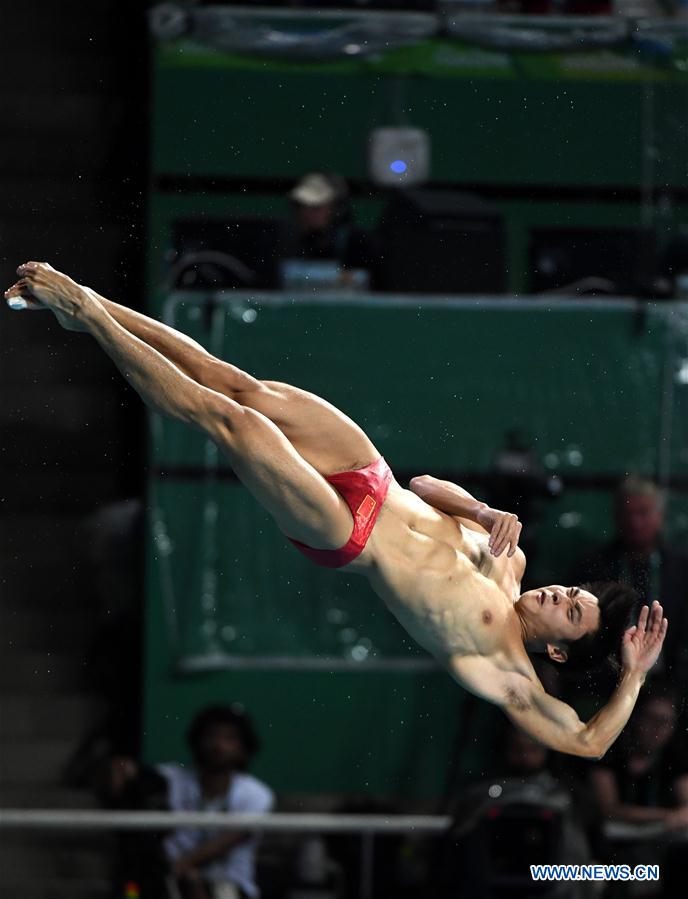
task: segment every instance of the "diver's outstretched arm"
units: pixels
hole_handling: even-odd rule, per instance
[[[622,645],[622,671],[617,687],[608,701],[587,723],[581,722],[572,708],[544,691],[541,684],[529,684],[522,692],[517,690],[513,695],[506,694],[502,707],[510,719],[535,739],[556,750],[576,755],[598,759],[604,755],[617,738],[630,717],[647,672],[657,660],[669,625],[659,602],[654,601],[651,612],[648,606],[643,606],[637,624],[624,633]]]

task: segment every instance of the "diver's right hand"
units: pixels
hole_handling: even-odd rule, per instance
[[[521,532],[522,526],[516,515],[491,508],[486,506],[478,511],[476,521],[490,534],[489,543],[491,555],[499,556],[509,544],[508,557],[513,556],[516,551]]]

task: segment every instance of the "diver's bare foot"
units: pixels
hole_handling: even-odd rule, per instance
[[[4,292],[5,298],[9,307],[14,310],[46,310],[49,308],[31,295],[28,283],[25,279],[21,279]]]
[[[93,300],[90,293],[67,275],[57,271],[50,264],[31,261],[19,266],[17,270],[20,280],[5,295],[7,299],[15,298],[18,293],[25,299],[27,293],[31,301],[38,301],[51,309],[63,325],[74,331],[76,323],[80,330],[84,330],[83,326],[78,320],[83,318]]]
[[[4,293],[8,306],[15,311],[52,311],[60,324],[64,329],[75,332],[85,332],[89,330],[73,316],[56,309],[52,309],[32,295],[29,283],[26,279],[20,279]]]

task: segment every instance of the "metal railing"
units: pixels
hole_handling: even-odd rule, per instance
[[[230,829],[270,832],[361,833],[360,899],[372,899],[374,863],[374,838],[376,834],[423,833],[441,834],[451,825],[451,818],[447,816],[326,814],[286,813],[253,814],[249,813],[117,811],[80,810],[0,809],[0,829],[27,830],[83,830],[114,831],[171,830],[183,827]]]
[[[451,826],[453,820],[450,816],[325,814],[315,813],[260,813],[113,811],[89,810],[0,809],[0,830],[77,830],[118,831],[173,830],[181,827],[230,829],[269,832],[328,833],[359,833],[361,837],[360,899],[372,899],[374,858],[374,838],[376,834],[393,834],[408,833],[441,835]],[[688,842],[688,829],[669,833],[661,823],[640,825],[618,822],[606,822],[605,837],[618,842],[632,842],[642,839]]]

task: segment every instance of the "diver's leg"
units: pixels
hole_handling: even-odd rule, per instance
[[[93,295],[64,275],[43,264],[31,263],[21,267],[30,280],[32,292],[43,302],[67,314],[73,314],[96,339],[126,379],[152,409],[178,419],[207,433],[225,453],[240,480],[273,517],[285,534],[318,549],[336,549],[348,541],[352,527],[352,516],[343,499],[327,482],[294,448],[278,427],[261,413],[200,384],[183,373],[163,355],[120,326]]]
[[[90,288],[84,287],[86,291],[101,304],[116,322],[170,360],[179,369],[201,385],[223,394],[244,406],[260,412],[277,425],[300,454],[323,475],[365,466],[379,457],[380,453],[361,428],[337,408],[317,395],[285,383],[270,380],[262,381],[232,364],[219,359],[207,352],[200,344],[181,332],[152,318],[102,297]],[[66,327],[83,330],[82,323],[62,310],[52,309]]]
[[[260,380],[232,364],[216,358],[188,336],[152,318],[94,294],[114,319],[131,333],[157,350],[198,383],[231,398],[242,405],[260,412],[277,425],[300,454],[321,473],[327,474],[364,466],[377,459],[380,454],[361,428],[347,416],[327,401],[305,390],[281,382]]]

